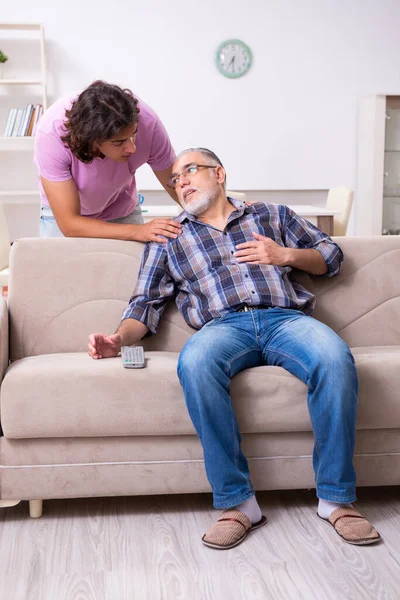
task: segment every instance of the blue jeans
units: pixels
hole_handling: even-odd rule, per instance
[[[41,208],[40,223],[40,237],[44,238],[55,237],[64,237],[58,226],[52,211],[50,207],[42,204]],[[130,214],[125,217],[113,219],[108,221],[114,223],[143,224],[143,219],[140,206],[138,205]]]
[[[178,372],[190,416],[203,447],[206,472],[213,492],[214,507],[224,509],[238,505],[254,494],[247,461],[241,449],[241,437],[230,397],[230,379],[243,369],[264,365],[281,366],[304,382],[308,389],[308,406],[314,437],[313,463],[318,497],[333,502],[353,502],[356,498],[356,480],[353,462],[358,391],[358,381],[353,357],[345,342],[327,326],[297,310],[272,308],[241,312],[232,312],[208,323],[187,341],[179,357]]]

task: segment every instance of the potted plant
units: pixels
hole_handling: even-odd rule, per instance
[[[3,76],[3,69],[4,63],[8,60],[8,56],[0,50],[0,78],[4,77]]]

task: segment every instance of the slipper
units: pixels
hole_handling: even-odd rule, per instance
[[[381,536],[368,520],[359,513],[359,511],[351,507],[342,507],[333,511],[328,519],[323,518],[316,514],[319,518],[333,527],[338,535],[347,543],[357,545],[368,545],[380,541]]]
[[[234,509],[229,509],[224,511],[218,520],[207,532],[202,538],[202,541],[205,545],[215,549],[230,549],[240,544],[247,536],[250,532],[261,527],[267,523],[267,518],[263,515],[259,522],[252,524],[248,517],[243,513]]]

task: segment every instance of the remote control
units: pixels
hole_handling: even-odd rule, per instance
[[[141,346],[121,346],[121,356],[124,368],[141,368],[145,367],[145,363],[144,348]]]

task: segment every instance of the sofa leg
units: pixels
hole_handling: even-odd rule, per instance
[[[20,500],[0,500],[0,508],[12,507],[20,503],[22,501]]]
[[[30,500],[29,503],[29,507],[30,517],[33,518],[38,518],[42,516],[43,512],[43,500]]]

